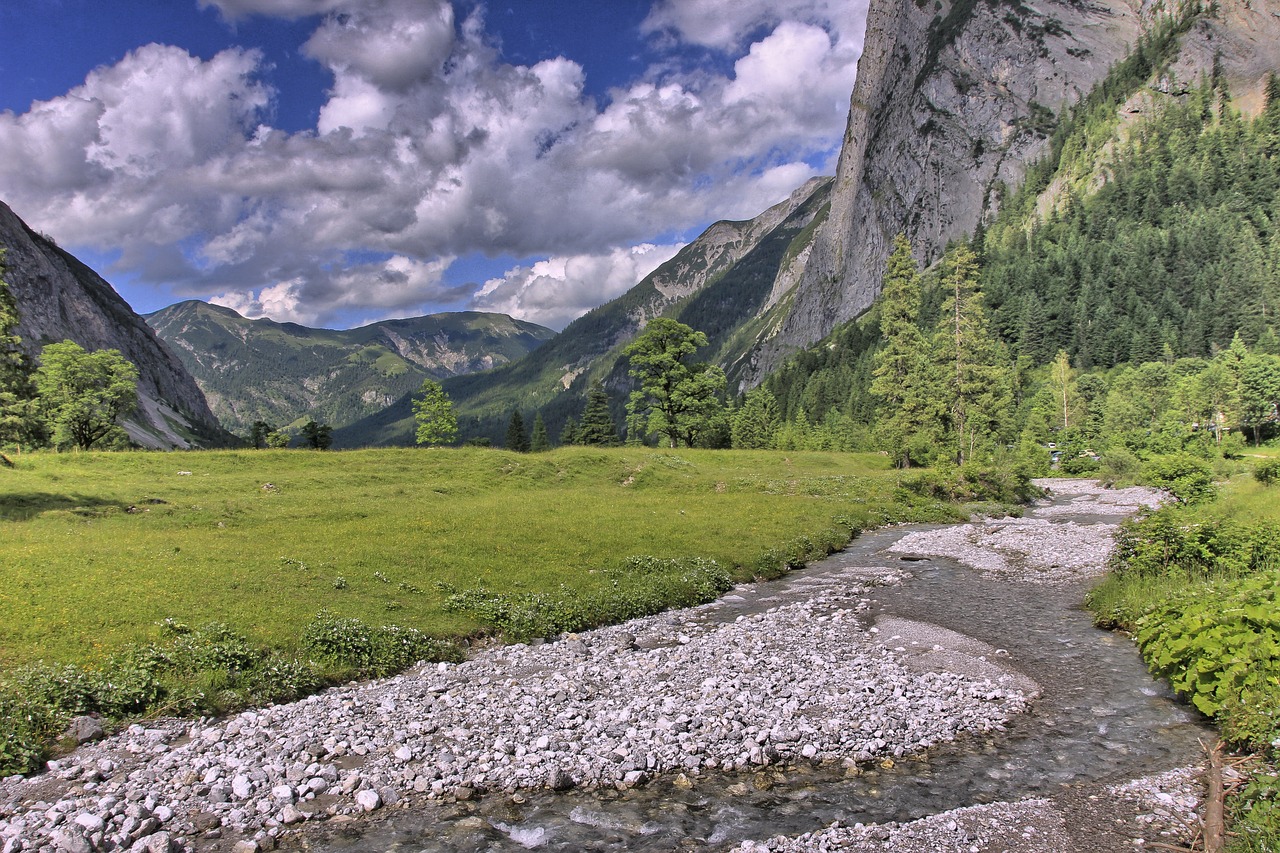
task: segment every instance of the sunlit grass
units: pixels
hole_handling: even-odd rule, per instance
[[[196,625],[218,620],[264,644],[288,650],[320,609],[374,623],[396,623],[444,636],[471,633],[480,626],[443,608],[442,584],[459,589],[482,585],[496,591],[554,590],[563,584],[586,592],[603,582],[597,571],[632,555],[709,557],[732,567],[744,579],[757,556],[791,538],[828,529],[837,516],[863,527],[908,517],[940,517],[951,511],[934,504],[903,505],[908,498],[880,455],[567,448],[532,456],[492,450],[377,450],[330,453],[299,451],[27,455],[11,470],[0,471],[0,668],[39,659],[92,662],[129,642],[150,639],[165,617]]]

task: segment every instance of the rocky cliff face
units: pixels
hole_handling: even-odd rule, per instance
[[[828,218],[818,233],[785,313],[780,313],[760,335],[749,358],[748,384],[774,369],[786,355],[827,335],[834,327],[863,313],[876,297],[893,236],[905,231],[923,264],[936,261],[949,241],[966,237],[998,207],[1001,186],[1017,187],[1030,163],[1045,153],[1054,116],[1080,99],[1135,45],[1147,25],[1170,10],[1168,4],[1143,0],[957,0],[937,2],[871,0],[866,35]],[[1244,110],[1260,108],[1267,73],[1280,66],[1280,0],[1218,0],[1181,39],[1179,55],[1159,88],[1176,93],[1180,83],[1195,82],[1219,64]]]
[[[116,349],[139,369],[139,410],[123,425],[133,441],[145,447],[168,449],[223,444],[232,439],[219,425],[198,386],[179,361],[146,324],[98,274],[48,240],[30,230],[7,206],[0,202],[0,246],[6,247],[6,278],[15,297],[20,319],[17,332],[34,358],[44,344],[70,339],[88,350]]]

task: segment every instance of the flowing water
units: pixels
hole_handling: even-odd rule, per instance
[[[1002,660],[1038,683],[1043,691],[1030,713],[1014,718],[1002,732],[975,737],[852,775],[841,766],[776,768],[753,774],[704,774],[688,790],[663,779],[629,791],[493,794],[476,803],[440,804],[332,828],[309,839],[309,849],[332,851],[672,850],[728,848],[743,840],[809,832],[833,823],[904,821],[962,806],[1049,794],[1074,783],[1124,780],[1189,764],[1199,753],[1198,740],[1209,736],[1194,716],[1148,675],[1130,640],[1095,629],[1080,603],[1088,586],[1051,587],[990,579],[949,559],[908,560],[884,550],[915,527],[907,526],[865,534],[843,552],[775,582],[737,591],[698,618],[732,621],[736,616],[808,597],[816,587],[873,567],[907,569],[914,577],[901,585],[873,590],[873,615],[899,617],[940,625],[1009,652]]]

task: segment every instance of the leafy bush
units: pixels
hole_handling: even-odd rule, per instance
[[[1165,507],[1142,518],[1122,523],[1116,535],[1116,549],[1110,566],[1118,576],[1156,577],[1167,576],[1207,577],[1214,574],[1249,574],[1280,567],[1280,524],[1264,521],[1248,525],[1230,518],[1199,520],[1187,519],[1178,507]]]
[[[337,665],[350,668],[375,677],[398,672],[419,661],[461,660],[462,654],[456,644],[431,637],[415,629],[396,626],[371,626],[356,618],[339,618],[323,610],[304,632],[302,644],[305,649]]]
[[[1271,459],[1258,464],[1253,470],[1253,476],[1257,481],[1265,486],[1271,486],[1280,480],[1280,459]]]
[[[902,485],[917,494],[939,500],[965,502],[982,502],[1025,503],[1039,496],[1040,492],[1032,482],[1032,472],[1028,467],[1020,465],[1000,465],[977,463],[967,463],[961,466],[942,466],[903,478]]]
[[[1181,453],[1156,458],[1147,462],[1143,471],[1143,479],[1148,484],[1169,491],[1181,504],[1195,504],[1212,499],[1215,494],[1212,469],[1208,462],[1185,453]]]
[[[1234,731],[1236,737],[1257,746],[1266,746],[1280,734],[1275,725],[1277,685],[1280,674],[1280,583],[1272,572],[1213,587],[1189,590],[1157,606],[1137,621],[1136,640],[1152,672],[1164,677],[1196,707],[1208,716],[1222,715],[1231,721],[1223,731]],[[1250,709],[1248,716],[1236,716],[1249,701],[1265,701],[1266,707]]]
[[[30,772],[38,769],[47,754],[48,747],[61,731],[56,716],[49,707],[24,695],[13,689],[0,688],[0,776]]]

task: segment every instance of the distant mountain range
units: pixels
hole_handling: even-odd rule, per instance
[[[425,378],[439,379],[496,367],[522,357],[555,335],[550,329],[499,314],[463,312],[384,321],[342,332],[262,319],[248,319],[228,308],[189,300],[147,315],[145,319],[194,377],[223,426],[242,435],[259,419],[275,427],[299,426],[311,418],[339,429],[369,416],[418,389]]]

